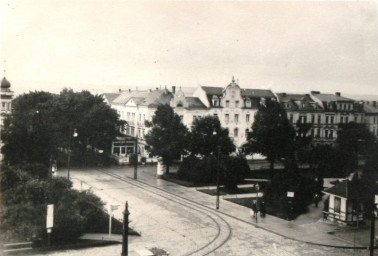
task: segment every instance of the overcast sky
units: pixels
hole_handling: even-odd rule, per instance
[[[64,0],[34,0],[28,1],[2,0],[1,44],[1,71],[4,76],[4,62],[7,76],[12,84],[12,88],[17,94],[34,90],[58,92],[66,86],[77,90],[87,89],[96,92],[113,92],[120,88],[148,86],[155,87],[160,86],[226,86],[234,75],[242,88],[269,88],[277,92],[308,92],[312,90],[333,93],[337,91],[348,94],[378,94],[378,46],[377,1],[274,2],[236,1],[209,2],[199,1],[140,2],[107,0],[96,1]]]

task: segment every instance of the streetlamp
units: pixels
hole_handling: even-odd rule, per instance
[[[376,213],[378,202],[378,195],[374,195],[374,206],[372,210],[371,218],[370,243],[370,256],[373,256],[374,254],[374,249],[375,231],[375,223]]]
[[[216,207],[217,211],[219,209],[219,205],[220,189],[220,180],[219,176],[220,170],[220,145],[218,145],[217,148],[217,173],[216,190]],[[213,135],[216,136],[217,134],[217,132],[215,131],[213,131]]]
[[[258,220],[258,202],[259,188],[259,184],[256,184],[255,187],[256,196],[254,201],[253,204],[254,205],[253,208],[254,208],[253,211],[254,209],[255,221],[257,224]]]
[[[73,132],[72,136],[70,134],[69,141],[68,157],[68,162],[67,166],[68,170],[67,177],[69,181],[70,179],[70,169],[71,153],[71,147],[72,137],[77,137],[78,136],[78,132],[77,134],[76,129],[74,129]]]
[[[292,199],[294,198],[295,192],[291,192],[289,191],[287,192],[288,204],[288,220],[291,220],[292,219],[293,209],[293,204]]]

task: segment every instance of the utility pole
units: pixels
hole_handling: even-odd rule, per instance
[[[138,138],[137,136],[139,135],[137,135],[135,141],[134,159],[134,180],[137,180],[137,176],[138,160]]]
[[[122,245],[122,251],[121,256],[128,256],[128,232],[129,216],[130,214],[128,210],[128,202],[126,201],[124,214],[123,219],[123,228]]]

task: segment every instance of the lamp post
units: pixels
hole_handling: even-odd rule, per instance
[[[220,189],[220,176],[219,178],[220,172],[220,145],[218,145],[217,148],[217,171],[216,188],[216,207],[217,211],[219,209],[219,205]],[[213,136],[216,136],[217,134],[217,132],[215,131],[213,131]]]
[[[71,153],[71,147],[72,137],[77,137],[78,136],[78,132],[77,134],[76,129],[74,129],[73,132],[72,136],[70,134],[69,141],[68,157],[68,162],[67,166],[68,170],[67,177],[69,181],[70,179],[70,169]]]
[[[135,138],[135,142],[134,163],[134,180],[137,180],[137,176],[138,162],[138,134]]]
[[[257,224],[258,220],[258,198],[259,190],[259,186],[257,183],[255,186],[256,193],[255,202],[254,201],[255,207],[254,206],[255,210],[254,212],[255,214],[255,221]]]
[[[288,220],[290,220],[291,222],[293,211],[292,198],[294,198],[295,192],[291,192],[289,191],[287,192],[288,204]]]
[[[378,195],[374,195],[374,207],[372,208],[371,221],[370,239],[370,256],[373,256],[374,254],[374,249],[375,231],[375,223],[376,213],[378,202]]]

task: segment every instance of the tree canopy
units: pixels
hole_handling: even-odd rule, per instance
[[[119,118],[117,112],[109,107],[100,95],[92,95],[89,91],[75,92],[71,90],[65,89],[58,95],[45,92],[32,92],[18,96],[13,102],[13,114],[7,117],[2,135],[2,139],[4,144],[2,151],[6,162],[11,164],[32,163],[36,163],[48,165],[51,159],[56,159],[59,153],[67,153],[70,148],[78,154],[78,159],[83,159],[85,154],[89,151],[94,152],[102,149],[105,153],[110,152],[110,146],[112,141],[120,132],[124,124]],[[74,131],[79,136],[73,137]]]
[[[204,156],[216,155],[219,147],[221,153],[227,155],[235,151],[235,146],[231,140],[229,136],[229,132],[227,128],[222,128],[218,117],[212,116],[207,116],[194,119],[191,129],[190,138],[189,150],[191,154],[196,155],[198,154]]]
[[[161,157],[163,162],[166,166],[168,172],[170,167],[174,161],[180,158],[181,154],[185,153],[187,148],[188,142],[188,130],[186,126],[181,122],[181,118],[177,115],[169,105],[159,105],[156,110],[151,123],[152,128],[145,136],[147,144],[151,147],[149,150],[153,155]]]
[[[294,143],[295,131],[288,119],[285,111],[281,104],[274,100],[267,99],[264,104],[260,104],[256,113],[254,122],[252,125],[252,130],[248,135],[248,140],[245,147],[247,153],[259,153],[267,157],[270,164],[271,169],[273,169],[275,160],[285,157],[294,152]]]

